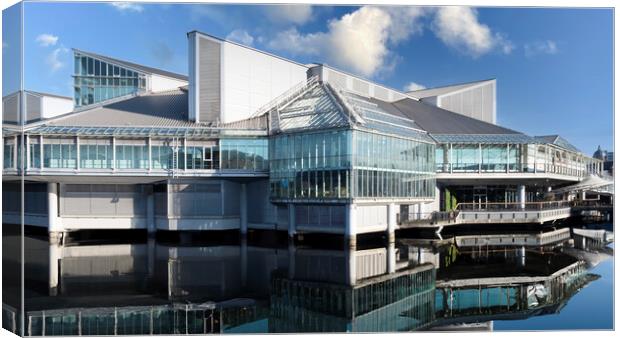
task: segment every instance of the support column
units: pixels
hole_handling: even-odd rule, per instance
[[[58,183],[53,183],[51,182],[47,184],[48,198],[48,231],[50,239],[50,243],[56,243],[61,244],[63,243],[64,229],[62,226],[61,220],[58,216]]]
[[[521,209],[525,209],[526,196],[525,185],[519,185],[517,189],[518,191],[519,200],[520,205],[519,205]]]
[[[291,237],[288,242],[288,278],[292,280],[295,278],[295,270],[296,252],[296,248],[294,244],[294,242]]]
[[[240,242],[240,268],[241,284],[242,288],[247,286],[248,256],[248,251],[247,238],[243,237]]]
[[[356,247],[357,224],[356,215],[356,204],[346,204],[345,223],[345,243],[350,247]]]
[[[347,273],[346,283],[351,286],[355,285],[357,280],[356,267],[356,244],[345,249],[345,253]]]
[[[247,206],[247,184],[243,182],[240,186],[240,233],[242,237],[246,237],[248,230]]]
[[[288,237],[292,239],[295,236],[296,232],[296,224],[295,220],[296,220],[295,214],[296,214],[295,210],[295,206],[293,203],[289,203],[291,204],[288,204]]]
[[[48,270],[49,274],[49,296],[55,296],[58,294],[59,274],[59,263],[62,249],[59,243],[50,243],[49,248],[49,258],[48,262],[49,268]]]
[[[148,236],[150,237],[154,237],[156,231],[155,212],[155,208],[154,193],[151,186],[151,190],[148,193],[147,198],[146,211],[147,215],[146,220],[147,224],[146,224]]]
[[[395,241],[394,243],[393,241],[388,243],[387,252],[387,273],[394,273],[396,269],[396,260]]]
[[[394,203],[390,203],[387,207],[387,233],[388,243],[394,243],[395,241],[395,231],[397,220],[397,213],[396,206]]]

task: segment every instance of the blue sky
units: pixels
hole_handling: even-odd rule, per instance
[[[431,87],[490,78],[498,80],[497,106],[498,124],[533,135],[561,134],[584,152],[591,154],[599,144],[608,150],[613,148],[613,34],[613,12],[609,9],[463,8],[309,6],[303,5],[287,6],[101,3],[29,3],[24,5],[24,85],[26,89],[71,96],[72,47],[186,74],[187,70],[186,32],[198,30],[223,38],[227,37],[304,63],[317,62],[329,64],[401,90],[411,86]],[[5,20],[3,51],[7,67],[18,43],[10,35],[10,21]],[[3,95],[16,89],[15,77],[3,77]]]

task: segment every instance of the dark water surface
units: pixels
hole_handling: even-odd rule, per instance
[[[25,279],[26,335],[55,335],[164,334],[300,332],[370,332],[432,330],[530,330],[613,329],[613,244],[607,247],[595,246],[577,250],[568,242],[545,247],[458,247],[448,241],[434,242],[400,239],[394,244],[366,244],[351,248],[320,243],[304,244],[253,238],[244,241],[236,238],[166,242],[153,240],[123,241],[117,240],[69,242],[63,245],[50,244],[45,237],[28,236],[25,240]],[[9,318],[10,304],[3,304],[3,317]]]

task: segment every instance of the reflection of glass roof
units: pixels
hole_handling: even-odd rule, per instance
[[[535,139],[523,134],[433,134],[432,137],[439,143],[472,143],[503,144],[507,143],[520,144],[535,144],[540,143]]]
[[[30,134],[64,135],[89,135],[112,136],[174,136],[179,137],[186,136],[191,137],[206,136],[210,137],[224,134],[229,135],[265,135],[267,131],[259,130],[223,129],[219,128],[207,127],[183,128],[181,127],[175,128],[132,127],[81,127],[59,126],[42,126],[27,131]]]

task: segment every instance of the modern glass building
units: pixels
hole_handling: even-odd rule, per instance
[[[20,119],[13,115],[3,125],[4,135],[3,178],[8,186],[23,174],[29,190],[47,192],[27,194],[27,205],[41,205],[25,215],[27,225],[45,227],[53,238],[62,240],[63,233],[87,229],[145,229],[152,233],[158,231],[196,231],[266,229],[285,231],[291,236],[302,233],[338,234],[354,240],[358,234],[388,231],[392,239],[395,230],[414,224],[432,225],[442,211],[462,211],[461,216],[474,209],[491,213],[450,220],[454,223],[493,219],[498,204],[525,210],[531,205],[540,207],[554,189],[570,185],[602,170],[602,161],[587,157],[560,136],[533,137],[492,123],[496,115],[489,102],[472,104],[463,110],[451,111],[427,98],[451,94],[452,87],[427,92],[422,99],[320,64],[305,65],[199,32],[188,33],[189,77],[81,50],[74,49],[75,110],[59,115],[47,110],[21,128],[14,123]],[[567,217],[571,210],[558,207],[533,219],[524,217],[523,222],[543,223]],[[19,210],[4,209],[5,220],[19,223]],[[495,80],[482,82],[483,89],[494,95]],[[481,96],[476,83],[466,101]],[[4,102],[9,106],[19,99],[14,94]],[[5,200],[11,200],[13,188],[7,186]]]

